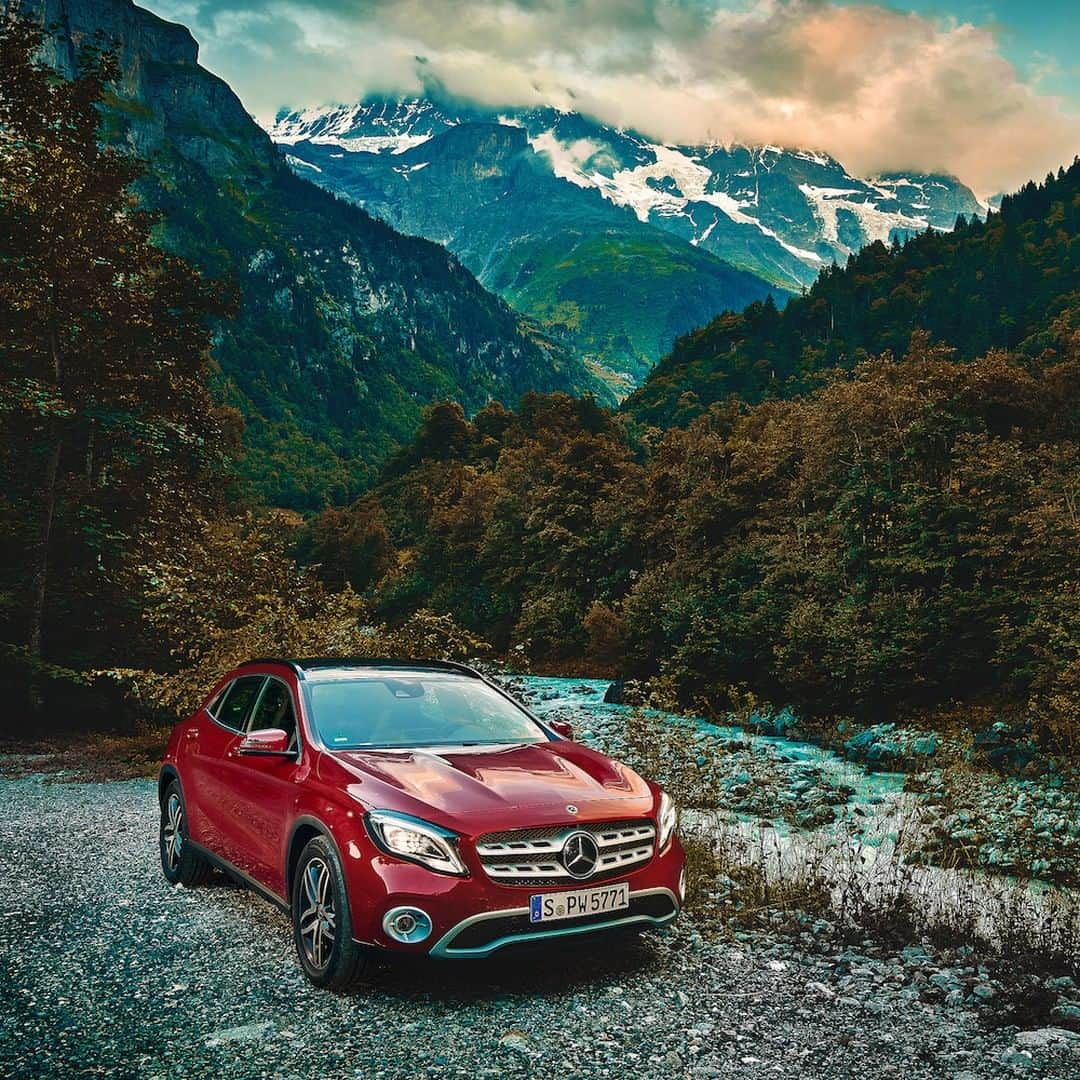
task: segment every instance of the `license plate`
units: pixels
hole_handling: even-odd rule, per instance
[[[604,914],[629,908],[629,885],[625,882],[616,884],[589,889],[531,895],[530,900],[530,919],[532,923],[550,922],[583,916]]]

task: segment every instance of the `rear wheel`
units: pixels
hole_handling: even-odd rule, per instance
[[[187,842],[188,836],[185,806],[178,782],[174,780],[169,784],[162,799],[159,838],[161,862],[164,875],[170,883],[191,886],[203,883],[211,873],[213,867]]]
[[[326,838],[314,837],[305,847],[300,857],[292,887],[292,913],[295,943],[302,968],[309,979],[318,986],[337,991],[347,990],[356,985],[367,966],[365,951],[353,940],[344,875],[336,850]]]

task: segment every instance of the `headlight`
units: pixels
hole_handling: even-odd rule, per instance
[[[423,820],[386,810],[371,810],[365,816],[368,830],[377,846],[386,852],[402,859],[415,862],[439,873],[466,876],[467,871],[457,850],[455,834]]]
[[[658,814],[658,851],[662,852],[668,845],[675,831],[677,823],[677,812],[674,802],[667,793],[661,792]]]

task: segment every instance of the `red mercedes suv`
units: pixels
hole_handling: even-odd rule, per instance
[[[572,741],[568,724],[542,722],[479,672],[455,663],[380,659],[262,660],[248,661],[222,678],[200,709],[172,732],[159,775],[161,865],[169,883],[195,885],[216,865],[291,913],[299,960],[309,979],[321,986],[342,990],[358,977],[374,948],[446,957],[484,957],[509,944],[615,929],[665,925],[677,917],[685,892],[684,856],[676,831],[676,810],[668,796],[624,765]]]

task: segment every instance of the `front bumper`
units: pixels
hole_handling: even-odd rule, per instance
[[[530,923],[528,906],[478,914],[464,919],[445,933],[430,950],[430,955],[445,958],[484,958],[505,946],[637,926],[663,926],[673,921],[679,915],[680,903],[675,893],[665,887],[630,892],[630,907],[614,917],[585,917],[567,920],[560,924],[535,925]]]
[[[602,881],[604,885],[628,882],[631,906],[619,912],[569,919],[558,923],[532,924],[529,918],[529,896],[565,890],[566,883],[553,886],[511,886],[491,880],[478,865],[470,865],[470,876],[461,878],[434,873],[421,866],[390,857],[371,846],[347,845],[344,860],[355,940],[397,953],[425,954],[448,958],[482,958],[510,945],[631,927],[663,926],[677,919],[683,902],[682,877],[686,859],[676,836],[664,851],[634,871]],[[432,920],[431,934],[422,942],[405,943],[390,937],[382,924],[386,913],[401,906],[419,908]],[[585,879],[578,883],[584,890],[598,885]]]

